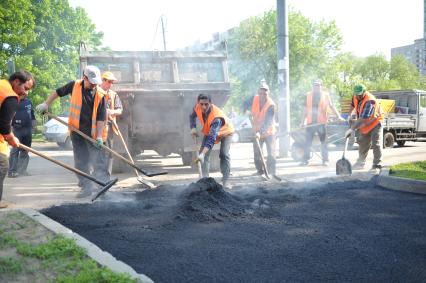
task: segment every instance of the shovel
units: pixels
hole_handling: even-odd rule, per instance
[[[52,158],[40,152],[33,149],[22,144],[20,144],[19,147],[20,148],[37,155],[52,162],[69,170],[90,180],[102,186],[103,187],[96,195],[92,200],[92,202],[107,191],[108,190],[118,181],[118,178],[115,178],[105,183],[100,181],[86,173],[70,166]]]
[[[196,163],[198,171],[199,179],[203,178],[201,163],[200,161],[196,161]],[[198,137],[194,136],[194,142],[196,150],[195,152],[198,156],[198,149],[197,151],[198,145],[197,138]]]
[[[131,162],[134,164],[134,161],[129,151],[126,143],[117,124],[114,120],[112,120],[113,128],[114,126],[117,131],[119,136],[122,143]],[[150,189],[154,189],[156,186],[152,183],[146,180],[145,180],[139,175],[138,170],[134,169],[134,171],[138,181],[143,184],[150,188]]]
[[[350,175],[352,174],[352,170],[351,163],[345,157],[345,153],[348,145],[349,139],[349,137],[346,137],[344,150],[343,153],[342,159],[338,160],[336,164],[336,175]]]
[[[137,170],[143,174],[149,177],[160,175],[163,175],[169,173],[166,171],[157,172],[153,173],[150,173],[140,168],[133,163],[114,151],[112,150],[108,147],[104,145],[101,145],[101,148],[112,154],[115,157],[121,160]],[[97,142],[95,140],[79,130],[73,126],[67,123],[58,117],[50,113],[46,112],[47,115],[52,118],[66,126],[68,126],[71,130],[75,132],[87,140],[88,140],[93,143]]]
[[[254,142],[257,150],[259,154],[261,162],[266,178],[268,179],[270,178],[269,175],[265,161],[265,159],[264,159],[260,145],[259,139],[256,135],[254,138]]]

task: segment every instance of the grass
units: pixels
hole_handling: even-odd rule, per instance
[[[426,181],[426,161],[420,161],[418,162],[414,162],[398,164],[390,167],[390,173],[392,176],[420,180]]]
[[[53,235],[49,237],[45,241],[34,244],[28,236],[28,229],[33,229],[37,223],[32,223],[31,219],[22,218],[23,215],[13,212],[7,214],[0,222],[3,226],[0,230],[0,247],[4,252],[0,259],[0,282],[8,282],[18,277],[27,282],[35,281],[40,282],[55,282],[68,283],[81,282],[118,283],[137,282],[126,274],[116,273],[105,267],[99,265],[94,261],[88,257],[85,250],[76,244],[74,240],[66,238],[60,235]],[[22,232],[27,230],[27,234]],[[4,219],[8,220],[7,224]]]
[[[42,133],[33,133],[32,137],[32,141],[35,142],[45,142],[46,140],[43,135]]]

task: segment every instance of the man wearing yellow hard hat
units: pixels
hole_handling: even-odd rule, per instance
[[[123,110],[122,102],[119,97],[115,91],[111,90],[112,85],[118,80],[113,73],[109,71],[107,71],[102,74],[102,82],[100,86],[104,93],[106,109],[107,117],[107,121],[106,125],[107,129],[107,133],[106,142],[108,147],[112,149],[113,147],[113,142],[114,134],[118,136],[118,129],[115,128],[116,122],[116,117],[121,115]],[[113,157],[110,154],[105,152],[105,157],[106,161],[108,178],[110,179],[112,172]]]

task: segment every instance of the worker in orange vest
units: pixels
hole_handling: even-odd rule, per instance
[[[235,132],[232,124],[228,117],[224,114],[222,110],[212,103],[210,95],[204,94],[199,94],[197,98],[197,103],[194,107],[190,117],[190,121],[191,135],[196,138],[198,134],[196,127],[196,119],[197,117],[202,126],[202,132],[204,136],[196,161],[202,163],[202,169],[203,177],[209,177],[209,164],[210,154],[214,145],[220,142],[220,151],[219,155],[220,161],[220,168],[222,175],[222,184],[224,188],[229,188],[230,164],[230,156],[229,152],[232,139],[232,134]]]
[[[35,84],[35,81],[31,73],[24,71],[18,71],[11,75],[8,80],[0,80],[0,208],[5,208],[9,205],[2,200],[3,184],[5,177],[8,172],[9,162],[9,149],[8,144],[14,148],[18,148],[20,143],[18,139],[13,134],[11,125],[13,117],[14,117],[19,103],[20,97],[24,97],[28,94],[29,90],[33,88]]]
[[[361,84],[354,86],[354,95],[352,101],[350,113],[351,113],[350,120],[351,128],[346,133],[347,137],[351,136],[359,128],[359,137],[357,141],[359,146],[358,150],[359,152],[359,156],[357,162],[354,164],[353,169],[363,169],[365,166],[365,162],[369,149],[372,148],[374,157],[372,169],[374,170],[382,168],[382,148],[381,144],[382,138],[382,127],[381,122],[384,118],[384,114],[374,95],[367,91],[365,86]],[[353,112],[355,119],[351,118]]]
[[[102,163],[102,156],[104,153],[100,150],[106,139],[106,127],[105,129],[106,113],[105,100],[102,91],[97,87],[101,82],[101,76],[100,71],[96,66],[88,65],[83,71],[83,78],[80,80],[72,81],[65,85],[57,89],[42,103],[37,106],[36,110],[41,113],[47,112],[48,108],[56,98],[71,94],[70,103],[70,111],[68,123],[87,135],[93,138],[96,142],[92,143],[70,129],[70,137],[73,145],[74,163],[76,168],[102,181],[108,181],[105,171],[105,167]],[[81,188],[81,192],[76,196],[81,198],[90,196],[95,188],[95,184],[87,178],[77,175],[79,182],[78,184]]]
[[[106,144],[109,148],[113,149],[113,145],[114,135],[118,135],[118,129],[114,128],[114,124],[112,121],[116,122],[116,117],[121,115],[123,111],[122,103],[117,93],[111,89],[112,86],[117,80],[115,76],[112,72],[107,71],[102,74],[102,82],[100,87],[104,92],[105,101],[107,118],[106,127],[107,136],[106,140]],[[108,180],[111,178],[112,172],[113,158],[110,153],[104,152],[104,162],[107,167]]]
[[[268,173],[275,177],[276,173],[276,129],[275,120],[276,106],[272,99],[269,96],[269,87],[264,80],[262,81],[257,95],[253,97],[251,114],[253,118],[253,130],[255,134],[255,138],[259,139],[261,149],[266,142],[267,155],[267,167]],[[257,149],[256,141],[253,141],[254,161],[257,172],[256,174],[261,175],[264,173],[260,153]]]
[[[322,90],[322,80],[317,79],[312,82],[312,90],[306,94],[306,99],[305,106],[302,118],[301,127],[306,128],[306,134],[304,156],[303,160],[300,165],[308,165],[311,152],[311,147],[314,136],[317,132],[321,143],[322,164],[328,167],[329,160],[327,144],[327,131],[326,127],[328,122],[328,110],[331,109],[339,120],[343,122],[345,121],[335,107],[328,92]]]

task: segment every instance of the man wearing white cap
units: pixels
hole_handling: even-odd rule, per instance
[[[65,85],[57,89],[42,103],[37,106],[36,110],[42,113],[46,112],[51,104],[56,98],[65,96],[71,94],[70,103],[69,119],[68,123],[81,131],[96,140],[96,143],[92,143],[76,133],[71,131],[70,135],[73,147],[74,159],[75,167],[80,170],[88,174],[93,173],[94,177],[104,179],[102,167],[102,153],[99,149],[101,145],[104,141],[102,137],[105,126],[106,115],[105,100],[102,92],[98,89],[97,85],[101,83],[101,79],[100,70],[95,66],[88,65],[83,72],[83,78],[80,80],[72,81]],[[95,183],[77,174],[82,191],[77,197],[86,197],[91,195],[92,189]]]
[[[102,82],[100,86],[104,93],[106,108],[107,120],[106,129],[107,133],[106,142],[108,147],[112,149],[113,147],[114,134],[118,136],[118,130],[114,126],[116,123],[116,117],[122,115],[123,107],[121,101],[118,95],[115,91],[111,90],[113,83],[117,81],[117,80],[113,73],[109,71],[102,73]],[[110,179],[112,172],[113,159],[110,153],[105,153],[106,162],[107,169],[108,179]]]

